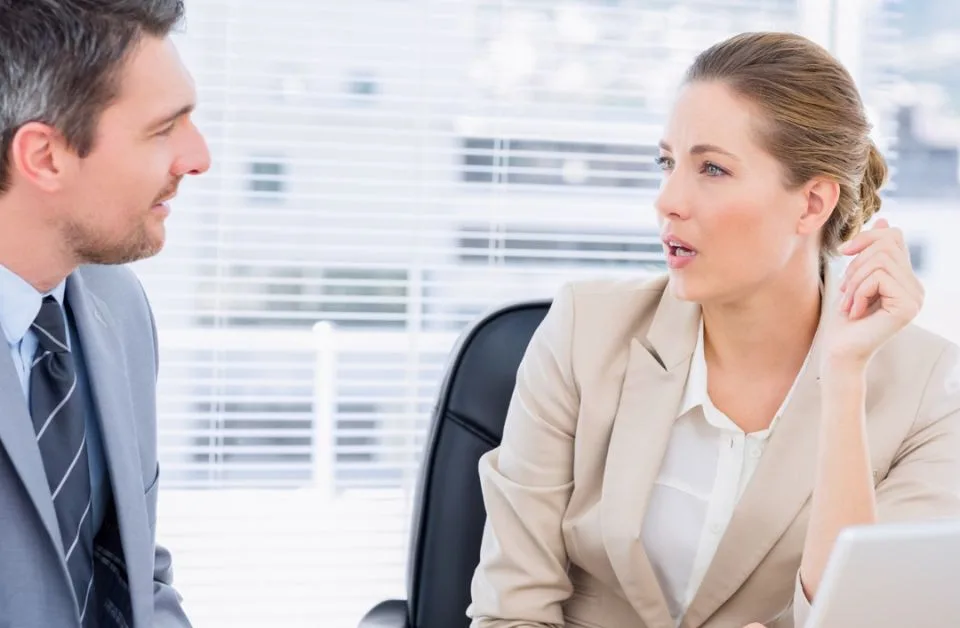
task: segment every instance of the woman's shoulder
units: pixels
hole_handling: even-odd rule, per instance
[[[960,410],[960,347],[952,341],[918,324],[910,324],[887,343],[874,358],[871,367],[873,381],[880,388],[889,391],[898,391],[896,396],[905,399],[915,399],[919,414],[941,415]]]
[[[667,288],[668,278],[667,274],[659,274],[627,279],[603,279],[574,281],[565,285],[562,290],[569,294],[570,304],[578,318],[588,318],[601,317],[605,320],[620,318],[634,321],[647,315],[652,316],[659,305]]]
[[[917,323],[908,325],[890,340],[880,351],[877,357],[884,357],[883,362],[888,363],[893,362],[911,365],[915,368],[926,364],[931,369],[937,363],[943,361],[956,361],[960,354],[960,348],[957,344],[941,335]]]
[[[592,363],[601,368],[627,352],[633,339],[645,336],[653,323],[667,290],[667,277],[663,275],[623,280],[597,280],[577,281],[565,284],[555,298],[550,328],[557,333],[551,337],[557,342],[569,343],[578,362],[586,368]]]

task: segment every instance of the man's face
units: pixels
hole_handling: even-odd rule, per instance
[[[176,194],[178,185],[184,176],[202,174],[210,167],[210,155],[204,139],[189,117],[196,99],[193,83],[171,40],[144,37],[121,69],[119,96],[101,115],[92,152],[80,160],[74,174],[57,196],[57,219],[66,241],[79,263],[122,264],[154,255],[160,251],[165,241],[165,220],[170,210],[165,202]]]

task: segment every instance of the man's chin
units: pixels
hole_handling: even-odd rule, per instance
[[[128,245],[123,247],[103,248],[93,250],[87,249],[80,257],[84,264],[111,265],[119,265],[128,264],[155,256],[163,249],[164,239],[160,238],[152,238],[148,241],[141,241],[135,246]]]

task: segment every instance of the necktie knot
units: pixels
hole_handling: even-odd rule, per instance
[[[53,296],[46,296],[43,300],[39,311],[32,325],[34,331],[38,339],[41,350],[56,353],[69,352],[69,348],[63,308]]]

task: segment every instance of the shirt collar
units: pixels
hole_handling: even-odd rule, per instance
[[[39,312],[43,298],[49,295],[54,297],[63,307],[66,281],[63,281],[50,291],[42,294],[18,275],[0,264],[0,323],[9,345],[16,345],[20,343]]]
[[[706,405],[709,401],[707,375],[707,366],[705,361],[704,344],[704,324],[701,316],[697,339],[681,401],[678,417],[683,415],[696,407]]]

